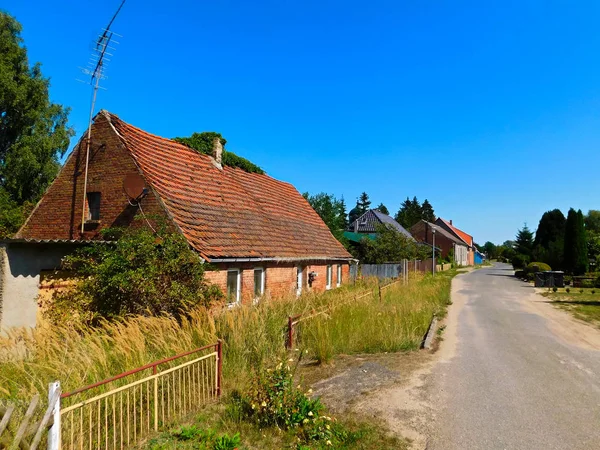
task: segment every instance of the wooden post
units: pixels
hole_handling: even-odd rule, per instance
[[[155,376],[154,381],[153,379],[154,385],[154,390],[153,388],[154,396],[154,431],[158,431],[158,384],[157,369],[157,365],[154,365],[152,371]]]
[[[292,316],[288,316],[288,333],[286,346],[289,351],[293,348],[293,320]]]
[[[222,359],[223,361],[222,352],[222,340],[218,338],[217,345],[217,397],[220,397],[222,393]]]
[[[48,400],[50,405],[57,393],[59,394],[52,410],[53,422],[48,434],[47,445],[48,450],[58,450],[61,446],[61,415],[60,408],[61,410],[60,389],[60,381],[49,383]]]

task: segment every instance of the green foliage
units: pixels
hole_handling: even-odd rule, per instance
[[[529,261],[529,257],[525,255],[519,254],[515,254],[512,259],[511,262],[514,268],[517,269],[524,269],[527,265]]]
[[[268,369],[256,372],[249,391],[244,395],[237,393],[233,397],[239,404],[243,416],[262,427],[276,426],[285,430],[307,424],[317,418],[323,407],[318,399],[312,400],[298,387],[294,386],[293,373],[287,363],[280,363],[274,370]]]
[[[564,247],[564,267],[566,271],[575,275],[581,275],[586,273],[588,269],[588,248],[583,215],[580,209],[577,213],[572,207],[568,213],[565,230]]]
[[[388,215],[390,214],[388,208],[382,203],[381,203],[375,208],[378,210],[382,213]]]
[[[163,437],[154,439],[149,442],[149,448],[152,450],[159,450],[171,448],[178,448],[182,447],[199,449],[204,450],[233,450],[237,448],[241,445],[241,438],[239,432],[230,437],[227,433],[218,436],[216,431],[210,428],[205,429],[197,425],[193,424],[187,426],[183,426]],[[173,445],[169,445],[169,441],[174,440]]]
[[[9,194],[5,189],[0,187],[0,239],[12,237],[18,230],[32,210],[35,205],[31,202],[27,201],[20,205],[11,198]]]
[[[568,287],[566,288],[565,289],[566,293],[570,293],[570,288]]]
[[[525,223],[522,229],[518,230],[516,238],[514,247],[517,254],[524,255],[529,260],[531,259],[533,248],[533,234]]]
[[[128,229],[113,243],[93,243],[64,258],[61,269],[71,272],[79,280],[73,289],[56,293],[48,306],[47,315],[53,323],[71,320],[74,316],[85,323],[95,324],[101,319],[113,319],[132,314],[145,315],[168,314],[177,317],[185,310],[194,306],[207,306],[223,297],[219,291],[204,282],[204,267],[198,255],[192,250],[182,235],[165,231],[155,234],[145,229],[137,230]]]
[[[482,247],[481,250],[487,255],[488,259],[496,259],[499,255],[499,250],[497,246],[488,240]]]
[[[41,71],[41,65],[37,63],[30,67],[25,46],[21,37],[21,26],[12,16],[0,11],[0,185],[19,206],[28,201],[36,201],[55,177],[59,169],[59,158],[68,148],[70,137],[74,134],[73,129],[67,126],[67,118],[69,110],[49,101],[49,79],[44,77]]]
[[[558,208],[543,214],[538,226],[535,236],[532,257],[537,260],[545,262],[551,266],[557,268],[562,268],[564,256],[564,237],[565,233],[566,219],[563,214]]]
[[[555,285],[552,289],[553,292],[557,292],[558,290],[558,289]]]
[[[344,199],[342,198],[338,200],[333,194],[322,193],[311,195],[307,192],[302,195],[309,203],[321,218],[338,240],[342,240],[343,231],[347,228],[347,218]]]
[[[334,419],[323,414],[324,408],[319,399],[313,399],[309,397],[311,391],[303,392],[299,386],[294,385],[293,370],[285,363],[280,363],[274,370],[269,369],[256,373],[248,393],[242,394],[235,392],[232,396],[233,409],[240,412],[239,417],[252,422],[261,428],[276,427],[283,430],[294,430],[301,444],[319,443],[336,447],[351,439],[356,440],[356,436],[349,432]]]
[[[552,270],[550,266],[548,264],[541,262],[532,262],[527,265],[526,270],[529,273],[548,271]]]
[[[396,221],[402,225],[406,229],[410,228],[420,220],[425,220],[431,222],[435,221],[435,216],[433,208],[426,198],[422,205],[415,196],[411,201],[407,196],[405,201],[401,204],[400,208],[395,217]]]
[[[358,247],[358,256],[362,263],[371,264],[378,264],[390,262],[397,262],[403,259],[428,259],[430,248],[419,244],[399,231],[391,225],[385,224],[376,225],[376,231],[377,237],[373,240],[366,238],[362,239]]]
[[[349,223],[351,224],[370,209],[371,202],[367,193],[363,192],[357,200],[355,208],[352,209],[349,214]]]
[[[216,132],[203,132],[199,133],[195,132],[189,137],[175,137],[173,140],[185,145],[203,154],[213,156],[213,147],[215,139],[219,139],[224,148],[227,141],[223,138],[221,134]],[[246,159],[224,149],[222,156],[222,164],[226,166],[235,167],[239,168],[247,172],[263,174],[265,173],[263,169]]]

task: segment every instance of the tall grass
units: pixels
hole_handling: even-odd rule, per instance
[[[299,346],[317,360],[326,361],[337,353],[396,351],[416,348],[427,328],[433,312],[440,311],[449,299],[449,277],[419,276],[405,286],[399,283],[383,291],[383,299],[379,301],[376,281],[365,281],[320,294],[263,301],[258,305],[215,311],[200,309],[190,311],[188,317],[180,322],[170,317],[129,317],[120,322],[104,323],[93,329],[78,329],[72,326],[57,327],[44,324],[33,330],[15,330],[0,340],[0,397],[27,400],[36,392],[45,398],[49,381],[60,380],[64,391],[69,391],[162,358],[215,342],[220,337],[224,342],[224,388],[228,389],[244,383],[251,369],[286,356],[284,345],[288,316],[328,310],[328,315],[320,315],[299,324]],[[361,292],[371,292],[361,300],[347,302]]]

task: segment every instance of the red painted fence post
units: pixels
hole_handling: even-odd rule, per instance
[[[222,344],[222,340],[219,338],[216,345],[217,349],[217,397],[220,397],[222,393],[222,363],[223,359]]]

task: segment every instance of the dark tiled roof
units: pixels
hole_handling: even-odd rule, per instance
[[[414,240],[413,236],[394,219],[376,209],[371,209],[358,218],[349,226],[348,231],[363,233],[376,233],[376,225],[383,224],[390,225],[410,239]]]
[[[162,200],[168,211],[191,245],[207,259],[236,258],[279,258],[283,259],[316,258],[351,259],[351,256],[330,232],[328,228],[309,204],[291,184],[276,180],[265,174],[249,173],[237,168],[226,167],[219,168],[211,157],[199,153],[182,144],[147,133],[122,121],[115,115],[104,112],[121,137],[147,180]]]

